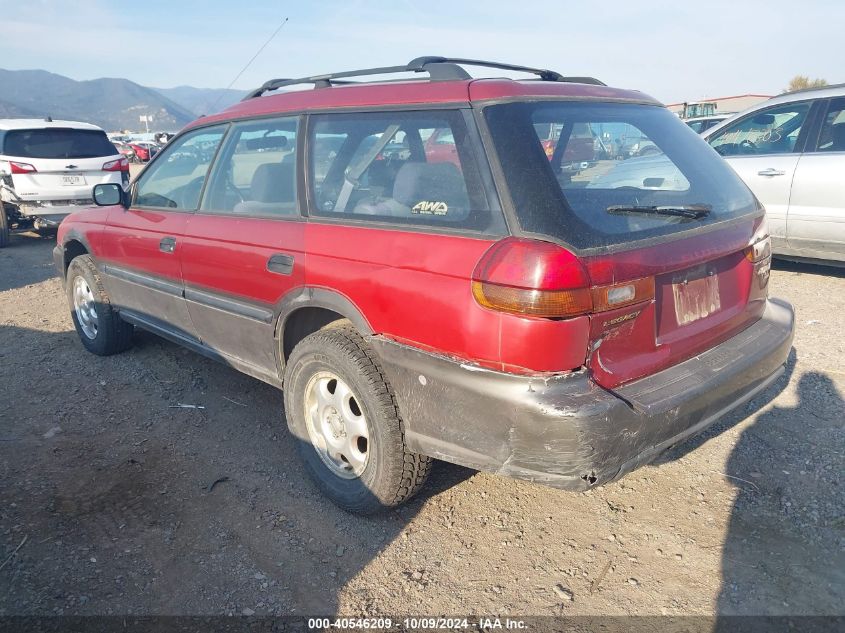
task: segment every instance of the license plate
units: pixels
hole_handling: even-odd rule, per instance
[[[677,323],[682,326],[706,317],[720,310],[720,300],[718,276],[714,275],[709,275],[697,279],[687,280],[673,284],[673,290]]]
[[[86,183],[84,176],[79,175],[61,175],[62,185],[68,186],[72,186],[85,185]]]

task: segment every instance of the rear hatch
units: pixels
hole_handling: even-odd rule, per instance
[[[57,205],[86,203],[91,201],[93,186],[100,183],[122,183],[122,172],[128,170],[128,166],[102,130],[82,129],[63,127],[7,130],[3,135],[1,153],[4,161],[8,161],[15,195],[23,202],[36,201],[49,202]]]
[[[762,209],[733,171],[691,130],[663,107],[632,103],[537,101],[487,106],[485,114],[522,231],[527,236],[556,243],[575,253],[588,274],[593,301],[589,314],[590,332],[586,363],[597,383],[609,389],[672,366],[722,342],[759,320],[765,307],[770,256]],[[570,138],[581,146],[585,127],[592,133],[595,154],[574,164],[568,160]],[[547,125],[561,129],[551,154],[535,132]],[[630,157],[620,150],[634,139],[649,151]]]

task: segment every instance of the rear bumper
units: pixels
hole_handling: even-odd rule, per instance
[[[770,299],[762,319],[728,341],[678,365],[610,392],[593,383],[586,371],[566,375],[522,376],[485,370],[410,348],[376,336],[372,339],[394,390],[405,422],[408,449],[462,465],[566,489],[580,490],[612,481],[649,462],[670,447],[699,432],[770,385],[783,373],[794,333],[794,313],[790,303]]]

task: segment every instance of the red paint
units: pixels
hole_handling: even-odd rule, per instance
[[[488,310],[474,301],[471,288],[472,275],[496,239],[346,225],[324,220],[269,220],[232,216],[133,210],[117,207],[72,214],[59,229],[60,242],[71,228],[85,236],[96,259],[268,309],[304,286],[329,289],[349,299],[377,334],[423,349],[500,370],[525,373],[562,372],[588,365],[596,381],[609,388],[672,365],[728,338],[761,315],[767,290],[758,284],[753,265],[741,255],[759,228],[751,222],[629,251],[582,257],[545,242],[505,238],[517,251],[528,242],[523,259],[487,263],[485,278],[529,289],[601,286],[646,277],[655,277],[655,299],[644,304],[564,319],[531,318]],[[547,97],[652,100],[641,93],[591,85],[501,80],[410,82],[349,86],[278,94],[244,101],[217,115],[201,118],[189,127],[237,118],[329,108],[451,103],[460,106],[475,101],[528,97]],[[674,320],[673,285],[681,274],[703,264],[708,264],[723,290],[722,310],[681,327]],[[267,259],[279,253],[293,256],[294,266],[291,276],[268,272]],[[164,236],[176,237],[177,247],[173,254],[162,253],[158,245]],[[230,337],[210,342],[221,347],[236,346],[243,332],[232,332]],[[429,138],[431,156],[440,151]],[[439,159],[453,161],[447,151]]]

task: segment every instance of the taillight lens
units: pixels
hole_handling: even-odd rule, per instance
[[[654,281],[652,277],[593,287],[588,272],[576,256],[564,248],[547,242],[511,237],[497,242],[482,256],[472,276],[472,295],[481,306],[494,310],[534,317],[561,318],[615,309],[654,298]]]
[[[653,276],[611,285],[592,287],[593,312],[600,312],[620,308],[653,299],[655,295],[655,281]]]
[[[104,171],[129,171],[129,165],[128,161],[124,156],[119,159],[115,160],[103,164],[102,169]]]
[[[771,257],[771,239],[767,234],[765,237],[759,238],[745,249],[745,255],[748,260],[753,263],[756,263]]]
[[[13,174],[24,174],[37,172],[36,168],[30,164],[18,162],[10,162],[11,172]]]

